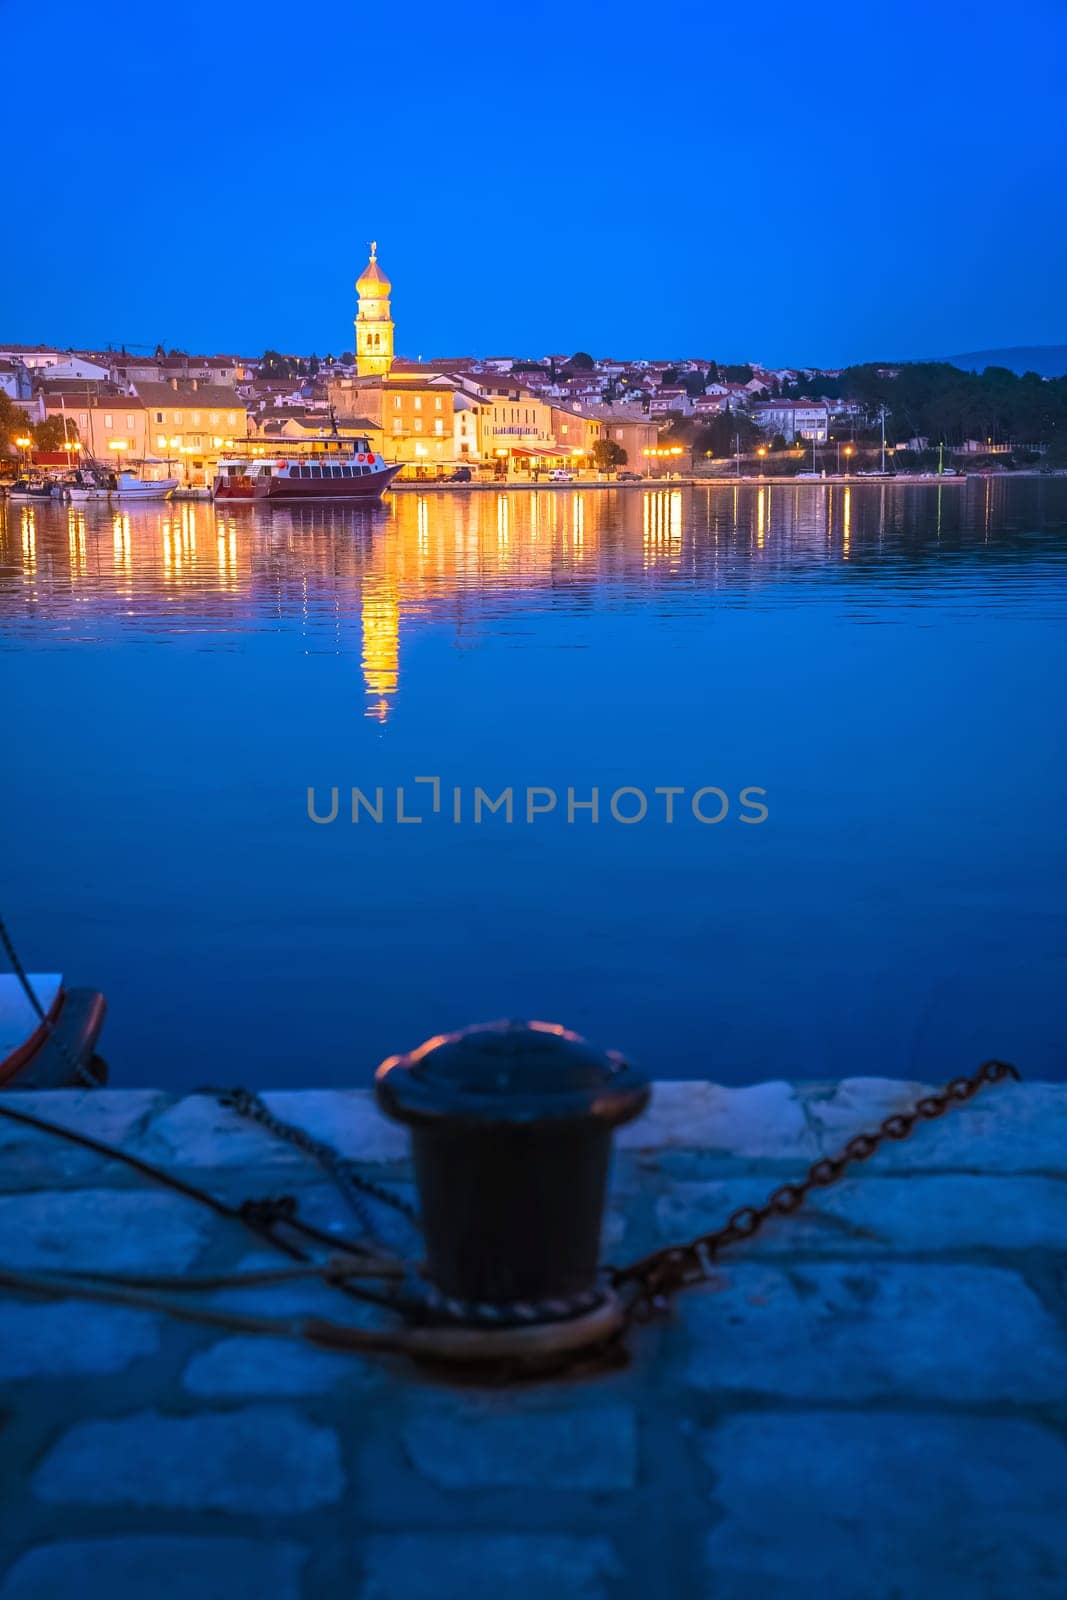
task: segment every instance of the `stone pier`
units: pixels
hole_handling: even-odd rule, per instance
[[[629,1362],[568,1379],[513,1387],[445,1381],[398,1360],[365,1359],[116,1307],[0,1296],[0,1600],[317,1600],[338,1595],[356,1600],[777,1600],[817,1589],[833,1600],[1062,1600],[1067,1581],[1067,1086],[1003,1084],[894,1145],[723,1260],[712,1278],[629,1339]],[[872,1079],[727,1089],[709,1083],[657,1084],[650,1113],[620,1134],[603,1253],[613,1263],[708,1228],[917,1097],[920,1085]],[[276,1261],[243,1229],[103,1158],[0,1120],[0,1265],[219,1275]],[[229,1200],[291,1192],[308,1218],[331,1231],[352,1227],[342,1201],[315,1165],[204,1097],[106,1090],[6,1096],[6,1102],[120,1144]],[[269,1093],[271,1109],[340,1149],[398,1195],[410,1190],[404,1131],[381,1120],[366,1091]],[[309,1311],[351,1317],[351,1303],[320,1284],[204,1292],[210,1304],[280,1317]],[[414,1248],[398,1213],[375,1211],[396,1248]]]

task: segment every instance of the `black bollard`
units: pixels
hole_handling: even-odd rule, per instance
[[[568,1303],[595,1288],[613,1128],[639,1115],[651,1095],[648,1080],[615,1052],[600,1052],[579,1036],[553,1023],[510,1021],[477,1026],[429,1040],[413,1052],[385,1060],[376,1073],[376,1097],[385,1113],[411,1127],[428,1277],[443,1295],[465,1302],[495,1305]]]

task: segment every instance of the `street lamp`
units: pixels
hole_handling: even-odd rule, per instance
[[[767,454],[767,448],[761,445],[757,449],[757,455],[760,461],[761,475],[765,463],[764,459]]]
[[[846,475],[848,475],[850,470],[850,463],[854,450],[853,445],[845,445],[844,452],[846,459]]]

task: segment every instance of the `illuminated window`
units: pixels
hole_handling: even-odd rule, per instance
[[[165,448],[167,441],[165,435],[157,435],[156,440],[157,448]]]
[[[111,429],[113,425],[113,418],[111,414],[105,414],[104,421],[105,428]]]
[[[416,418],[414,422],[414,428],[416,432],[422,432],[422,427],[423,427],[421,418]]]
[[[442,398],[440,396],[436,396],[434,401],[434,405],[436,410],[441,410],[443,406]]]
[[[126,421],[128,430],[133,431],[135,426],[135,418],[131,415],[126,415]]]
[[[422,410],[422,400],[421,396],[414,396],[414,410]]]
[[[444,430],[444,426],[443,419],[435,419],[434,425],[435,433],[438,434],[442,434]]]
[[[401,407],[401,399],[400,395],[394,395],[394,409],[399,410]]]

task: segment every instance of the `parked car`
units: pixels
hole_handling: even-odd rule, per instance
[[[551,470],[548,475],[549,481],[560,482],[569,482],[574,480],[575,475],[571,470],[564,468],[557,468]]]
[[[446,477],[444,481],[450,483],[466,483],[472,481],[472,472],[470,467],[464,466],[459,466],[451,474]]]
[[[620,482],[638,482],[642,481],[642,475],[638,472],[631,470],[623,470],[616,473],[616,480]]]

